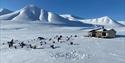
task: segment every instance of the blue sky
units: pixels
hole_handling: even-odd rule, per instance
[[[104,16],[108,16],[111,17],[116,20],[125,20],[125,0],[0,0],[0,8],[7,8],[14,11],[24,7],[25,6],[31,4],[33,4],[43,9],[54,12],[60,14],[70,14],[78,16],[85,18],[95,18]]]

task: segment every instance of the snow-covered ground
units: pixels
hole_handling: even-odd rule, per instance
[[[35,21],[29,21],[25,22],[19,21],[21,22],[16,21],[12,21],[8,20],[9,21],[2,20],[0,22],[0,63],[125,63],[125,27],[117,27],[113,28],[117,31],[117,36],[116,38],[108,39],[100,38],[96,38],[84,37],[91,28],[92,27],[82,27],[64,26],[56,25],[54,24],[42,23]],[[7,44],[1,45],[4,43],[6,43],[12,39],[18,40],[17,43],[21,41],[21,42],[24,41],[25,42],[30,41],[31,44],[37,44],[35,45],[40,46],[39,44],[40,40],[37,39],[37,37],[44,37],[48,40],[44,40],[48,43],[41,46],[42,48],[35,49],[27,48],[16,48],[18,49],[12,48],[8,48]],[[57,40],[53,38],[57,35],[62,35],[63,37],[62,42],[57,42]],[[72,35],[71,39],[68,41],[66,41],[67,37],[66,39],[67,35],[69,37]],[[53,49],[49,46],[52,45],[53,45],[58,48]],[[55,40],[55,44],[51,41],[49,41],[50,37],[53,40]],[[73,41],[73,45],[69,44]],[[77,35],[77,37],[74,36]]]

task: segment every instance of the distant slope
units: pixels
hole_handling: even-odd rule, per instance
[[[61,16],[51,12],[48,12],[48,19],[49,23],[58,24],[63,24],[75,26],[81,26],[92,27],[93,25],[80,22],[81,21],[71,21],[62,17]]]
[[[120,23],[124,25],[125,25],[125,21],[117,21]]]
[[[68,14],[64,14],[60,15],[60,16],[65,18],[71,21],[79,21],[85,23],[96,25],[100,25],[109,26],[114,26],[112,27],[116,26],[114,27],[120,26],[124,26],[124,23],[120,23],[117,21],[107,16],[102,17],[93,19],[85,19],[75,16]]]
[[[84,19],[80,17],[79,17],[69,14],[64,14],[60,15],[60,16],[69,20],[74,21],[81,19]]]
[[[15,17],[21,12],[18,11],[16,11],[14,12],[0,16],[0,20],[11,20]]]
[[[0,9],[0,16],[3,15],[7,14],[12,12],[12,11],[5,8],[1,8],[3,9]]]
[[[82,22],[92,24],[99,25],[112,26],[124,26],[124,25],[118,22],[107,16],[106,16],[99,18],[91,19],[79,20]]]

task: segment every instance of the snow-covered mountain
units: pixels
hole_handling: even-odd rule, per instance
[[[0,16],[0,20],[18,20],[16,21],[21,20],[26,20],[24,21],[28,20],[30,21],[31,20],[39,20],[40,10],[42,10],[37,7],[33,5],[28,5],[23,8],[14,12]]]
[[[23,8],[14,12],[9,13],[9,10],[5,9],[2,11],[1,12],[5,15],[1,15],[0,18],[0,20],[5,20],[20,21],[40,21],[42,23],[46,23],[59,24],[74,25],[78,25],[82,26],[80,25],[87,26],[85,25],[89,26],[92,26],[93,24],[96,25],[94,24],[98,25],[102,25],[117,26],[124,26],[120,23],[119,23],[116,21],[107,16],[101,17],[102,18],[88,19],[84,19],[73,15],[67,14],[58,15],[58,14],[51,12],[49,12],[43,9],[41,9],[33,5],[28,5]],[[7,14],[4,13],[6,12]],[[8,14],[7,12],[8,10]]]
[[[5,20],[20,21],[40,21],[41,23],[45,23],[60,24],[72,25],[87,26],[93,26],[93,25],[80,22],[81,21],[71,21],[63,17],[62,17],[59,15],[55,13],[46,11],[47,10],[41,9],[33,5],[28,5],[23,8],[14,12],[4,15],[0,16],[0,20]]]
[[[104,16],[99,18],[89,19],[85,19],[75,16],[68,14],[61,14],[63,15],[59,15],[65,18],[70,20],[71,21],[79,21],[85,23],[96,25],[105,25],[108,26],[106,25],[111,26],[125,26],[121,23],[120,23],[113,19],[107,16]]]
[[[12,11],[5,8],[1,8],[3,9],[0,9],[0,16],[6,14],[13,12]]]
[[[20,9],[19,14],[20,15],[18,15],[11,20],[39,20],[40,11],[41,9],[33,5],[29,5],[27,6],[23,7],[25,8]]]
[[[48,22],[50,23],[54,23],[55,24],[56,23],[61,24],[74,25],[89,25],[91,24],[86,24],[81,22],[75,21],[69,21],[69,20],[62,17],[57,14],[50,12],[48,12]]]
[[[124,25],[120,23],[107,16],[102,17],[93,19],[89,19],[81,20],[79,21],[86,23],[98,25],[102,25],[113,26],[122,26]]]

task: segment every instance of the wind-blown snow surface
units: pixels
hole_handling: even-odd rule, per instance
[[[87,33],[90,28],[78,27],[60,26],[40,23],[38,20],[38,22],[34,21],[26,22],[19,21],[21,22],[15,21],[0,21],[1,25],[0,23],[0,63],[125,63],[125,41],[125,32],[124,27],[113,28],[117,31],[117,37],[115,38],[110,39],[96,38],[84,37]],[[59,48],[54,49],[50,48],[45,45],[45,48],[41,49],[35,49],[21,48],[15,49],[13,48],[9,49],[6,44],[4,45],[1,44],[11,40],[12,38],[21,41],[25,41],[30,40],[35,44],[36,42],[36,45],[39,41],[33,39],[35,39],[40,36],[47,38],[49,39],[57,35],[63,35],[63,37],[74,35],[76,35],[79,37],[72,37],[72,39],[68,42],[60,43],[53,44]],[[70,45],[69,42],[73,42],[76,45]],[[47,41],[47,43],[52,44],[51,41]],[[65,40],[65,39],[66,38],[62,39]]]

